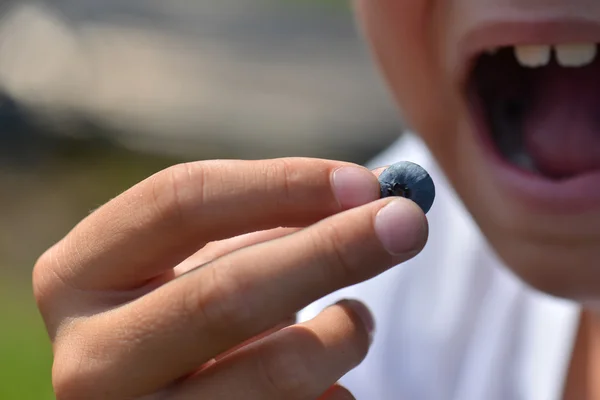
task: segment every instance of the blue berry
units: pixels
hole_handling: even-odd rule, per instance
[[[428,213],[432,206],[435,198],[435,186],[432,179],[426,170],[420,166],[410,162],[405,161],[394,164],[387,169],[379,176],[379,181],[381,189],[381,197],[384,198],[394,196],[404,197],[413,201],[422,209],[424,213]]]

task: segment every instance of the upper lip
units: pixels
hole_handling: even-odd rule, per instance
[[[569,17],[544,14],[511,13],[510,18],[479,19],[465,28],[456,36],[448,38],[456,40],[457,46],[449,65],[457,78],[461,90],[467,93],[469,79],[479,56],[490,49],[523,45],[549,45],[587,43],[600,43],[600,22],[592,19],[579,16]],[[506,168],[506,163],[492,151],[491,164],[497,178],[501,181],[500,185],[512,189],[512,195],[537,213],[544,212],[574,214],[597,208],[600,201],[600,188],[593,183],[600,177],[600,173],[585,174],[567,182],[557,182],[549,181],[517,172],[516,168]],[[600,2],[596,2],[597,7],[590,15],[600,15]],[[520,15],[517,19],[514,15]]]
[[[492,20],[484,21],[472,27],[458,42],[456,62],[454,69],[458,76],[458,81],[461,88],[465,88],[478,57],[487,50],[495,48],[522,45],[551,45],[577,43],[600,43],[600,22],[579,18],[522,18],[518,20],[514,19],[508,20]]]

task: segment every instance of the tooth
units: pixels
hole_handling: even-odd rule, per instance
[[[548,45],[524,45],[520,46],[515,46],[514,50],[517,61],[523,66],[532,68],[541,67],[546,65],[550,62],[551,56],[551,47]]]
[[[564,67],[581,67],[589,64],[593,62],[597,53],[597,48],[595,43],[583,43],[581,44],[572,44],[556,45],[555,48],[558,64]]]

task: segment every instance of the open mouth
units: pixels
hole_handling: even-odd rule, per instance
[[[527,175],[553,182],[562,182],[600,173],[600,61],[595,43],[544,45],[522,45],[493,48],[483,52],[476,57],[467,84],[467,97],[476,126],[487,142],[504,161]]]

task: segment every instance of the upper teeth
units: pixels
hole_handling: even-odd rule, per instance
[[[595,44],[572,44],[568,45],[557,45],[555,48],[558,63],[562,66],[567,67],[578,67],[587,65],[593,62],[597,53],[597,48]]]
[[[563,44],[554,46],[546,45],[527,45],[515,46],[514,50],[515,56],[520,65],[531,68],[543,67],[550,63],[553,48],[556,55],[556,59],[559,65],[563,67],[581,67],[591,64],[595,59],[597,52],[597,46],[593,43],[582,43],[580,44]]]
[[[535,68],[547,65],[550,61],[551,57],[551,46],[539,46],[529,45],[527,46],[516,46],[514,50],[515,51],[515,55],[519,63],[523,66]]]

